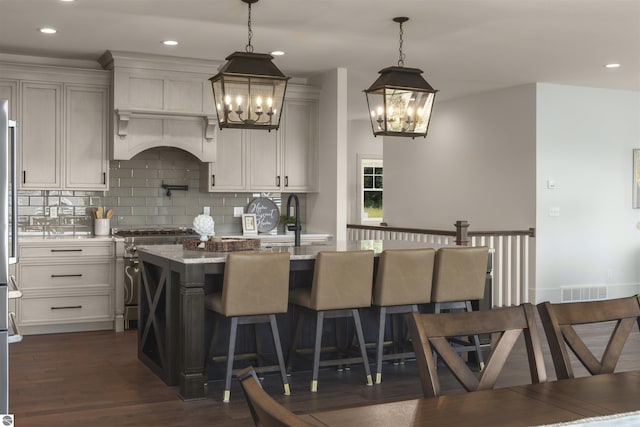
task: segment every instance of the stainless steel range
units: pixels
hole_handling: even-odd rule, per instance
[[[137,247],[141,246],[165,244],[181,244],[184,238],[199,236],[190,228],[180,227],[182,228],[156,228],[134,229],[112,229],[112,235],[125,239],[120,244],[116,244],[117,252],[117,256],[121,258],[118,263],[121,267],[122,272],[116,272],[123,281],[123,293],[124,303],[122,307],[124,318],[124,329],[129,329],[137,326],[138,314],[137,310],[138,306],[138,291],[139,269],[137,251]]]

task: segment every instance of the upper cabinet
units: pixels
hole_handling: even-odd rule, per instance
[[[318,105],[317,101],[291,100],[284,104],[283,118],[284,122],[282,137],[283,167],[283,192],[310,192],[317,191],[318,139]]]
[[[17,120],[18,101],[18,90],[19,82],[18,80],[2,79],[0,77],[0,98],[9,100],[9,120]]]
[[[317,92],[312,88],[294,85],[292,91],[288,88],[279,131],[225,129],[219,132],[217,142],[217,161],[201,167],[201,191],[218,192],[242,191],[247,192],[317,192],[318,108]],[[289,97],[290,91],[294,95]]]
[[[66,119],[65,134],[65,157],[67,166],[65,170],[65,187],[69,189],[86,190],[99,188],[107,190],[108,158],[108,119],[109,95],[107,87],[91,87],[75,85],[66,85],[65,90],[65,115]]]
[[[113,123],[112,160],[128,160],[140,152],[153,147],[168,146],[179,148],[189,152],[202,161],[207,162],[215,161],[216,149],[217,116],[215,111],[211,86],[208,78],[215,74],[219,63],[211,61],[107,51],[99,60],[103,67],[113,72]]]
[[[0,82],[0,97],[10,98],[10,114],[18,123],[19,140],[17,157],[20,189],[29,190],[108,190],[108,168],[109,164],[108,147],[108,121],[110,74],[101,70],[83,69],[31,64],[0,63],[0,71],[4,78]]]

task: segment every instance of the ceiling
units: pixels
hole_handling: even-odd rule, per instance
[[[399,27],[391,18],[406,15],[411,19],[404,26],[405,66],[423,69],[425,78],[439,91],[438,100],[450,99],[484,91],[534,82],[541,82],[640,91],[640,0],[398,0],[392,1],[358,0],[262,0],[252,6],[253,45],[257,53],[283,50],[287,53],[274,61],[287,75],[303,78],[342,66],[348,70],[350,104],[362,105],[362,114],[366,116],[363,91],[377,76],[377,71],[398,62]],[[0,52],[76,59],[95,60],[106,50],[113,50],[221,60],[233,51],[243,51],[247,42],[247,5],[239,0],[77,0],[70,2],[55,0],[0,0]],[[59,33],[47,36],[36,30],[42,27],[55,27]],[[168,39],[179,40],[179,46],[167,47],[160,43]],[[621,63],[620,69],[606,69],[604,63]]]

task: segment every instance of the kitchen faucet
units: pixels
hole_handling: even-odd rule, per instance
[[[286,211],[287,213],[286,226],[289,231],[295,231],[295,246],[298,247],[300,246],[300,235],[301,229],[299,213],[299,200],[297,194],[290,194],[287,200],[287,206]],[[289,220],[291,217],[291,204],[293,198],[295,205],[295,224],[289,224]]]

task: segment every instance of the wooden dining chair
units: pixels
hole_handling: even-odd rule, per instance
[[[483,311],[430,314],[410,313],[406,315],[415,353],[424,395],[426,397],[435,397],[440,395],[440,385],[433,351],[437,353],[464,388],[468,391],[484,390],[493,388],[518,338],[524,334],[532,383],[546,382],[546,374],[539,336],[536,324],[534,306],[528,303],[522,305]],[[451,337],[475,334],[495,334],[492,351],[482,371],[475,374],[448,340]]]
[[[277,402],[268,394],[264,390],[261,385],[253,367],[249,367],[236,371],[235,375],[239,380],[254,422],[256,426],[265,427],[303,427],[311,425],[298,417],[293,413]]]
[[[591,375],[610,373],[614,371],[626,342],[635,323],[640,326],[640,306],[638,296],[598,301],[561,303],[542,302],[537,306],[549,345],[556,374],[558,379],[575,378],[567,345],[578,359]],[[604,322],[616,322],[601,359],[597,358],[574,329],[574,325],[583,325]]]

